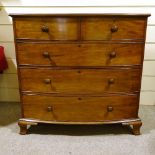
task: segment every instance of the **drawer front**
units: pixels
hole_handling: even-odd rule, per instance
[[[24,117],[26,118],[30,118],[48,121],[60,121],[83,122],[100,121],[111,120],[109,121],[117,120],[135,118],[137,118],[138,108],[138,97],[137,95],[125,96],[126,95],[118,96],[94,97],[57,97],[33,95],[28,96],[24,95],[22,98],[23,104]]]
[[[144,39],[145,37],[145,27],[146,19],[144,18],[117,18],[119,17],[115,18],[97,17],[89,17],[83,19],[81,30],[82,30],[82,39],[85,40],[120,40],[125,39],[123,40],[130,39]]]
[[[18,61],[20,65],[29,64],[29,65],[56,66],[109,66],[130,65],[137,65],[142,64],[143,56],[143,51],[144,45],[139,43],[135,44],[124,43],[120,44],[110,44],[112,43],[104,44],[61,44],[39,43],[35,43],[37,44],[29,43],[18,43],[17,46]]]
[[[98,93],[109,92],[128,92],[139,91],[140,87],[140,72],[142,72],[138,69],[110,69],[112,70],[106,69],[74,69],[71,70],[67,69],[63,70],[45,69],[47,68],[39,69],[34,69],[22,68],[24,69],[20,69],[20,75],[22,86],[22,91],[42,92],[53,93],[65,93],[72,94],[76,93],[81,94]]]
[[[51,18],[39,17],[31,18],[33,17],[28,17],[26,18],[16,18],[15,21],[16,34],[16,38],[25,39],[47,40],[77,40],[78,36],[78,21],[76,18],[66,17],[59,17]]]

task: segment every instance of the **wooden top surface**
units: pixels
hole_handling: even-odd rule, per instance
[[[144,17],[148,17],[152,15],[150,14],[134,13],[99,13],[101,14],[97,13],[90,13],[92,14],[86,13],[88,14],[84,13],[86,14],[81,13],[77,13],[73,14],[75,13],[67,14],[61,14],[63,13],[59,14],[52,14],[54,13],[48,14],[28,14],[18,13],[16,14],[9,14],[9,16],[14,17],[21,17],[19,16],[26,17],[32,17],[36,16],[34,17],[39,16],[37,17],[42,16],[120,16],[118,17],[122,16],[126,16],[130,17],[128,16],[135,17],[133,16],[138,17],[136,16]]]

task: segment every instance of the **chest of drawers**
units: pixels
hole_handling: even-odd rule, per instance
[[[139,14],[135,15],[131,14],[78,14],[70,15],[64,14],[60,15],[50,14],[46,15],[24,14],[12,14],[13,20],[17,62],[21,102],[22,117],[19,121],[20,130],[20,134],[26,134],[27,129],[27,125],[37,125],[38,123],[61,124],[105,124],[120,123],[131,126],[135,135],[140,134],[140,128],[142,124],[138,116],[139,100],[143,61],[144,54],[145,38],[148,14]]]

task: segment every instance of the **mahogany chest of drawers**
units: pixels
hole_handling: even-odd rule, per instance
[[[120,123],[131,126],[135,135],[140,134],[141,121],[138,115],[140,90],[145,42],[145,38],[148,14],[72,14],[50,14],[46,15],[24,14],[12,14],[13,20],[14,32],[16,48],[16,53],[20,90],[22,117],[19,121],[20,130],[20,134],[26,134],[27,129],[27,125],[37,125],[38,123],[61,124],[103,124]]]

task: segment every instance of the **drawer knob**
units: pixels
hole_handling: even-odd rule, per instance
[[[111,27],[111,32],[114,33],[112,32],[117,32],[118,30],[118,26],[115,25]]]
[[[110,58],[115,58],[116,56],[116,52],[114,51],[109,54]]]
[[[48,106],[47,109],[48,112],[51,112],[53,110],[51,106]]]
[[[113,107],[112,106],[108,106],[107,109],[108,112],[112,112],[113,111]]]
[[[112,78],[111,78],[108,80],[109,84],[114,84],[115,80]]]
[[[43,51],[43,55],[45,58],[49,58],[49,53],[45,51],[44,53]]]
[[[51,83],[51,79],[44,79],[44,83],[46,84],[50,84]]]
[[[49,30],[48,26],[42,26],[41,28],[42,32],[49,32]]]

